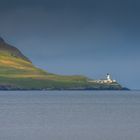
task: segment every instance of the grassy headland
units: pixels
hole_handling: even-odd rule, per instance
[[[122,89],[121,85],[115,82],[116,83],[108,84],[104,84],[93,82],[88,82],[89,80],[87,77],[74,75],[75,76],[70,76],[58,75],[50,73],[34,66],[30,60],[21,53],[18,49],[7,44],[2,40],[0,43],[0,89],[10,89],[8,90],[14,89],[12,90],[17,89],[29,90],[34,89],[34,90],[38,89],[41,90],[45,89],[54,90],[75,90],[94,89],[98,90],[105,89],[114,89],[118,90]]]

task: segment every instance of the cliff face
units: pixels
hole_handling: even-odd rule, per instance
[[[90,83],[88,78],[83,76],[65,76],[49,73],[38,68],[34,66],[30,60],[20,52],[17,48],[12,46],[8,44],[1,38],[0,39],[0,89],[8,90],[19,89],[25,89],[23,90],[32,89],[47,89],[54,90],[58,89],[59,91],[60,89],[67,90],[65,89],[74,90],[79,90],[90,89],[90,90],[97,89],[95,90],[110,89],[119,90],[124,89],[119,84],[115,82],[111,84],[100,84],[95,82],[91,83]]]

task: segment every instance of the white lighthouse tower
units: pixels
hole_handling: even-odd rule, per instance
[[[116,82],[116,80],[112,80],[111,75],[107,73],[106,78],[107,78],[107,82],[112,83],[112,82]]]
[[[107,79],[108,81],[112,81],[110,74],[107,73]]]

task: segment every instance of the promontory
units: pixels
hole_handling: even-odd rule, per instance
[[[23,55],[20,50],[5,42],[3,38],[0,37],[0,90],[121,90],[125,89],[116,81],[110,79],[109,74],[106,80],[97,80],[91,79],[87,77],[79,75],[68,76],[64,75],[59,75],[51,73],[41,69],[34,66],[30,59]]]

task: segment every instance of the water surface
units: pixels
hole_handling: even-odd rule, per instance
[[[15,91],[0,91],[0,140],[140,140],[140,91]]]

